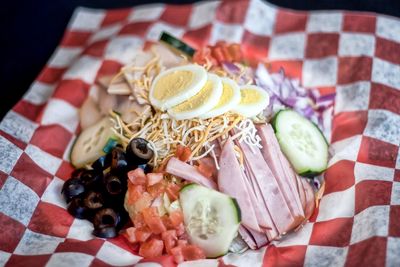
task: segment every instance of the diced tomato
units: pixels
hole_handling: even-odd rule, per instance
[[[176,247],[175,247],[170,250],[170,254],[173,256],[174,260],[177,264],[182,263],[184,261],[184,257],[182,249],[183,248],[178,246]]]
[[[164,245],[162,240],[154,239],[156,238],[151,238],[151,239],[143,243],[140,247],[139,251],[139,255],[145,258],[149,258],[161,256],[164,248]]]
[[[179,224],[175,229],[177,232],[178,237],[181,238],[186,238],[186,234],[185,236],[186,233],[185,228],[183,223]]]
[[[233,60],[233,58],[230,53],[227,46],[225,44],[224,46],[220,46],[223,54],[224,56],[225,61],[232,62]]]
[[[136,238],[135,232],[136,234],[136,228],[134,227],[130,227],[128,228],[123,232],[123,236],[129,241],[127,242],[133,243],[131,244],[138,242],[138,240]]]
[[[163,174],[161,173],[148,173],[147,176],[147,186],[151,186],[157,183],[158,183],[163,180]]]
[[[181,157],[179,159],[184,162],[186,162],[190,159],[192,152],[190,148],[185,146],[182,155],[181,153]]]
[[[171,202],[177,200],[179,195],[180,186],[174,183],[169,183],[165,191]]]
[[[173,227],[173,226],[168,215],[166,215],[168,214],[164,215],[160,218],[162,219],[163,223],[166,227],[168,230],[175,229],[175,227]]]
[[[163,256],[148,258],[143,258],[138,262],[141,263],[151,263],[147,265],[145,264],[140,264],[140,266],[155,266],[156,265],[154,263],[155,263],[159,264],[157,265],[156,266],[169,267],[176,267],[176,264],[173,257],[170,255],[163,255]]]
[[[147,208],[146,208],[142,211],[145,223],[149,227],[152,232],[156,234],[160,234],[165,231],[167,230],[166,226],[164,225],[162,220],[160,216],[158,214],[157,208],[153,207],[149,207]]]
[[[150,207],[148,208],[147,208],[142,211],[143,217],[146,223],[146,218],[157,217],[159,217],[158,210],[154,207]]]
[[[129,180],[132,184],[139,185],[145,185],[147,180],[147,178],[143,170],[144,169],[139,168],[135,168],[137,169],[128,172],[127,175]]]
[[[174,247],[176,246],[177,240],[177,235],[175,230],[170,230],[163,232],[161,236],[163,241],[164,241],[164,245],[167,253],[170,254],[170,250]]]
[[[204,158],[202,159],[197,161],[198,165],[197,168],[200,173],[207,178],[212,178],[212,177],[214,173],[214,169],[216,169],[214,163],[209,161],[209,159],[208,158]],[[212,161],[212,159],[210,160]]]
[[[177,242],[177,246],[182,247],[188,245],[188,241],[184,239],[179,239]]]
[[[161,181],[155,184],[151,185],[147,187],[147,192],[154,198],[158,197],[159,196],[165,192],[166,188],[166,184],[164,180],[161,180]]]
[[[190,158],[192,152],[190,148],[186,146],[178,145],[176,150],[175,155],[178,159],[184,162],[188,161]]]
[[[183,223],[183,213],[179,210],[177,210],[170,213],[169,218],[173,227],[177,227],[181,224]]]
[[[133,220],[133,223],[136,228],[140,228],[145,226],[145,224],[144,220],[143,215],[140,211],[139,213],[137,213]]]
[[[135,185],[131,183],[128,183],[128,199],[127,201],[129,205],[131,205],[135,203],[142,195],[144,191],[144,187],[141,185]]]
[[[200,65],[205,64],[207,63],[207,59],[210,60],[211,56],[211,51],[210,47],[203,47],[205,48],[198,49],[193,56],[193,58],[192,58],[194,62],[200,64]]]
[[[158,168],[153,169],[153,173],[161,173],[165,174],[166,166],[168,163],[168,161],[169,159],[165,160],[157,167]]]
[[[187,245],[182,247],[182,252],[184,259],[190,261],[190,260],[194,260],[205,259],[205,255],[202,249],[195,245]]]
[[[242,59],[242,55],[241,48],[239,44],[231,44],[229,47],[230,54],[232,55],[234,63],[235,62],[240,62]]]
[[[145,227],[137,228],[135,232],[135,237],[138,242],[145,242],[152,234],[152,233],[148,227],[144,226]]]
[[[223,62],[225,59],[221,48],[219,47],[214,47],[212,50],[212,55],[218,62],[219,63]]]
[[[179,144],[178,144],[175,152],[175,156],[179,159],[183,152],[184,148],[184,146],[183,146]]]
[[[149,193],[145,192],[144,192],[139,199],[136,200],[133,205],[136,212],[140,212],[144,209],[148,207],[150,207],[151,204],[153,199]]]

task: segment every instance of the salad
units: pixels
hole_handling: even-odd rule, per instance
[[[177,264],[184,261],[220,257],[227,253],[259,248],[302,226],[311,216],[323,192],[323,184],[316,187],[313,178],[326,170],[328,158],[328,143],[317,125],[321,110],[327,107],[317,94],[290,83],[283,73],[270,76],[264,63],[255,68],[247,66],[239,45],[221,42],[197,51],[167,33],[163,33],[158,43],[143,51],[139,51],[134,61],[123,67],[116,75],[99,77],[97,91],[92,91],[80,110],[81,132],[72,148],[71,161],[76,170],[63,186],[62,193],[68,204],[68,212],[78,218],[90,220],[94,227],[93,235],[103,238],[111,238],[122,235],[136,253],[147,259],[169,254]]]

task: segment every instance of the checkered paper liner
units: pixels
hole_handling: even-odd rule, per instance
[[[91,235],[92,227],[88,221],[75,219],[66,212],[66,205],[60,194],[61,187],[72,171],[68,156],[71,145],[79,132],[78,111],[85,98],[90,94],[96,78],[102,75],[115,73],[135,56],[135,49],[140,49],[148,42],[156,41],[162,31],[167,31],[197,48],[220,40],[241,43],[243,49],[258,58],[266,58],[274,71],[283,66],[287,74],[300,80],[305,87],[316,87],[323,93],[337,92],[332,119],[331,151],[332,157],[325,175],[326,190],[319,207],[310,220],[301,230],[257,251],[228,255],[219,260],[205,260],[197,266],[224,266],[230,264],[238,266],[400,266],[400,35],[400,20],[380,15],[349,12],[296,12],[278,8],[259,0],[239,1],[207,2],[178,6],[160,4],[115,10],[99,10],[80,8],[76,11],[59,46],[41,73],[24,96],[3,119],[0,128],[0,266],[105,266],[132,265],[141,261],[121,237],[109,240],[95,238]]]

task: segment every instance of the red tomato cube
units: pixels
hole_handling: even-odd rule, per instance
[[[172,212],[171,212],[169,216],[171,223],[173,227],[177,227],[181,224],[183,223],[183,213],[181,211],[177,210]]]
[[[140,247],[139,251],[139,255],[145,258],[151,258],[161,256],[163,252],[164,246],[163,242],[164,241],[153,238],[143,243]]]
[[[160,216],[158,214],[157,208],[153,207],[150,207],[146,208],[142,211],[144,220],[146,224],[150,229],[153,233],[157,234],[161,234],[163,232],[167,230],[166,226],[164,225],[162,220]]]
[[[182,248],[180,247],[175,247],[170,250],[170,254],[173,256],[174,260],[177,264],[182,263],[184,260],[183,251],[182,253]]]
[[[195,245],[189,245],[182,247],[182,253],[184,257],[184,259],[190,261],[190,260],[194,260],[205,259],[205,255],[202,249]]]
[[[151,186],[162,181],[163,179],[163,174],[161,173],[148,173],[147,176],[147,186]]]
[[[176,246],[177,240],[177,235],[175,230],[170,230],[163,232],[161,236],[165,246],[167,253],[170,254],[170,250],[174,247]]]
[[[149,228],[145,226],[146,227],[137,228],[135,232],[135,237],[138,242],[145,242],[152,234],[152,233]]]
[[[132,184],[139,185],[145,185],[147,181],[147,178],[143,170],[144,169],[139,168],[135,168],[137,169],[128,172],[127,175],[129,180]]]
[[[136,238],[135,231],[136,233],[136,228],[134,227],[129,227],[129,229],[128,227],[124,233],[123,231],[123,235],[128,241],[129,242],[133,244],[139,241]]]
[[[130,206],[131,205],[137,201],[142,195],[144,191],[144,187],[141,185],[135,185],[131,183],[128,183],[128,188],[127,192],[128,194],[128,198],[127,202]]]

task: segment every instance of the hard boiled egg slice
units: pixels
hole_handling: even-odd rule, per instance
[[[241,99],[239,104],[234,107],[233,111],[243,116],[248,117],[253,117],[257,115],[265,109],[269,104],[269,95],[266,91],[259,87],[254,85],[245,85],[240,88]]]
[[[208,74],[208,79],[205,85],[196,95],[181,103],[167,110],[171,117],[177,120],[181,120],[194,118],[199,116],[209,111],[218,104],[220,98],[223,92],[223,89],[221,79],[217,75],[213,74]]]
[[[203,67],[196,65],[186,65],[172,68],[160,73],[154,80],[152,83],[149,94],[149,99],[151,104],[162,111],[164,111],[183,102],[197,94],[204,86],[207,81],[207,72]]]
[[[231,79],[227,78],[220,78],[222,82],[223,91],[221,96],[216,106],[205,114],[199,116],[200,118],[205,119],[218,116],[223,114],[231,110],[238,104],[239,104],[241,97],[240,93],[240,89],[236,82]]]

